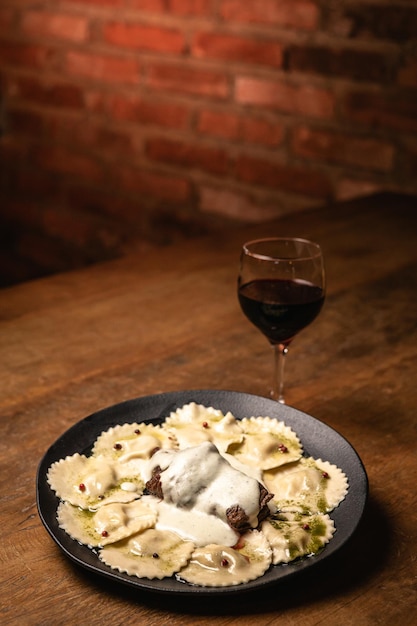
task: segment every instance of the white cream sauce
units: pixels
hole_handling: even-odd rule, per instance
[[[232,547],[238,542],[239,534],[232,529],[227,523],[215,516],[204,513],[199,511],[180,508],[172,504],[168,504],[164,501],[160,501],[156,498],[152,496],[143,496],[141,500],[145,503],[157,513],[157,520],[154,527],[159,530],[174,532],[183,539],[191,541],[198,547],[204,546],[208,543],[213,543]]]
[[[208,528],[213,522],[213,516],[227,524],[226,510],[233,505],[238,505],[245,511],[253,528],[258,525],[259,501],[260,490],[258,481],[233,467],[221,456],[215,445],[210,442],[205,442],[197,446],[178,451],[168,455],[162,451],[156,453],[152,458],[152,467],[162,466],[167,467],[161,474],[161,483],[165,503],[185,510],[186,517],[190,516],[190,511],[207,516],[195,515],[192,525],[200,523],[205,529],[204,533],[209,532]],[[207,523],[201,524],[203,518]]]

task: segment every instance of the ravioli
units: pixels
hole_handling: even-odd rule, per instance
[[[154,579],[160,579],[171,576],[182,568],[188,561],[194,549],[193,542],[184,541],[175,533],[153,529],[149,529],[115,545],[104,547],[99,556],[102,561],[113,569],[143,578]]]
[[[295,432],[283,422],[267,417],[251,417],[238,420],[230,413],[191,402],[172,412],[161,425],[138,423],[116,425],[101,433],[94,443],[90,455],[76,453],[52,464],[47,475],[48,484],[60,500],[57,510],[58,524],[72,539],[92,548],[107,567],[139,578],[160,579],[174,576],[185,584],[212,587],[236,586],[261,577],[268,569],[316,554],[331,540],[336,529],[330,514],[348,494],[348,479],[341,469],[325,460],[304,456],[302,443]]]
[[[137,459],[149,459],[156,449],[165,448],[174,448],[178,446],[174,436],[158,425],[133,423],[112,427],[100,435],[93,446],[93,455],[98,456],[105,456],[117,461],[124,463]]]
[[[264,481],[269,490],[274,493],[273,502],[280,511],[298,511],[304,513],[324,513],[332,511],[346,496],[348,489],[348,482],[345,474],[336,466],[320,459],[302,457],[299,461],[277,469],[264,472]]]
[[[119,541],[140,531],[154,526],[157,517],[154,511],[141,502],[141,499],[126,504],[118,503],[105,504],[96,511],[92,511],[73,506],[67,502],[61,502],[58,508],[57,517],[60,526],[74,539],[91,547],[98,547]]]
[[[177,438],[181,449],[197,445],[206,441],[214,443],[220,451],[227,451],[228,447],[232,444],[240,443],[243,439],[242,431],[240,426],[240,422],[229,412],[225,414],[221,411],[211,407],[207,407],[192,402],[170,414],[165,421],[166,428]]]
[[[298,558],[315,554],[320,551],[323,546],[330,541],[335,531],[334,521],[327,515],[302,515],[295,513],[282,513],[273,516],[262,523],[261,529],[268,541],[272,549],[272,561],[274,565],[282,563],[288,563]]]
[[[129,502],[140,496],[143,491],[144,484],[140,476],[124,476],[118,465],[111,462],[104,456],[87,456],[76,453],[58,461],[51,466],[48,472],[47,479],[49,484],[59,498],[82,508],[97,508],[111,502]]]
[[[264,535],[260,531],[252,530],[243,535],[235,548],[213,544],[196,549],[191,556],[189,563],[179,574],[180,578],[188,582],[196,585],[214,587],[232,586],[244,583],[262,576],[268,569],[272,561],[272,551],[269,543]]]
[[[240,420],[244,436],[241,442],[230,447],[228,452],[237,458],[240,462],[266,470],[282,466],[299,459],[302,454],[302,447],[299,438],[293,430],[282,422],[268,417],[253,417]]]

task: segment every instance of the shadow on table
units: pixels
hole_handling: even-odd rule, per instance
[[[362,519],[354,535],[339,551],[323,561],[317,563],[317,567],[309,568],[292,577],[288,581],[282,580],[264,589],[246,591],[241,594],[210,596],[171,596],[167,594],[151,593],[115,584],[88,574],[89,584],[96,584],[109,595],[123,598],[129,602],[140,603],[154,609],[188,614],[197,616],[224,615],[249,615],[312,605],[327,598],[345,594],[363,585],[383,568],[390,553],[390,540],[392,533],[387,516],[377,501],[370,496]],[[79,575],[86,576],[81,570]]]

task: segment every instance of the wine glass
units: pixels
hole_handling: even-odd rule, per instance
[[[274,350],[274,376],[271,397],[281,403],[285,403],[283,392],[284,361],[290,344],[296,335],[316,318],[322,307],[325,295],[325,275],[322,251],[318,244],[301,238],[275,238],[252,240],[244,244],[241,251],[238,284],[238,296],[240,305],[244,314],[268,339]]]

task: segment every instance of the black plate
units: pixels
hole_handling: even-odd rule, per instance
[[[357,527],[363,513],[367,497],[368,485],[366,473],[360,458],[350,444],[337,432],[322,422],[298,410],[265,398],[242,393],[216,390],[197,390],[165,393],[130,400],[99,411],[78,422],[62,435],[48,450],[39,465],[37,477],[37,500],[39,515],[47,530],[64,553],[77,564],[95,573],[103,575],[109,579],[146,590],[173,594],[199,594],[203,595],[239,593],[276,583],[318,563],[327,558],[345,544]],[[161,422],[174,410],[192,401],[207,406],[211,406],[224,412],[231,411],[235,417],[267,416],[282,420],[298,434],[304,447],[305,454],[331,462],[341,468],[348,477],[349,490],[345,499],[331,514],[337,529],[333,538],[318,555],[285,565],[272,566],[263,576],[253,581],[232,587],[196,587],[172,578],[160,580],[150,580],[121,573],[111,569],[99,560],[94,551],[72,539],[67,533],[58,527],[56,516],[58,500],[46,481],[48,469],[52,463],[76,452],[87,453],[100,433],[117,424],[137,422]]]

